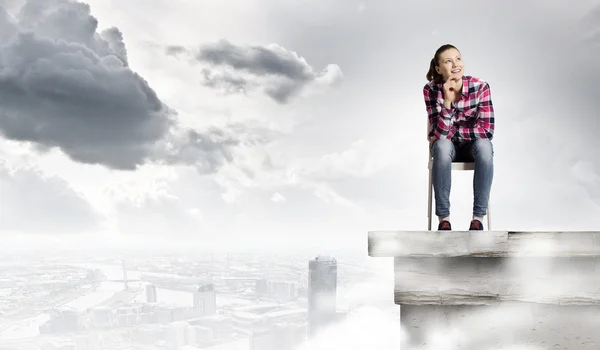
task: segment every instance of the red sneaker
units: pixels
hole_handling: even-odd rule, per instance
[[[472,220],[470,224],[470,226],[469,230],[483,230],[483,224],[478,220]]]
[[[438,226],[438,231],[441,230],[451,230],[451,225],[449,221],[445,220],[444,220],[440,222]]]

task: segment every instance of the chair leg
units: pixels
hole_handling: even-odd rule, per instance
[[[487,215],[487,221],[488,231],[490,231],[492,230],[491,223],[491,217],[490,202],[488,202]]]
[[[432,192],[433,188],[432,181],[432,169],[429,170],[428,192],[428,230],[431,231],[432,229]]]

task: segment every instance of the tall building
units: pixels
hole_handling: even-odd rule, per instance
[[[337,274],[337,262],[335,258],[323,256],[318,256],[314,259],[309,261],[308,292],[308,336],[312,337],[322,328],[335,319],[336,313]]]
[[[193,293],[193,300],[194,310],[199,314],[203,316],[211,316],[216,314],[216,295],[214,287],[215,286],[211,283],[199,286],[198,290]]]
[[[157,303],[157,289],[156,285],[151,284],[147,284],[149,285],[146,285],[146,299],[147,303]]]

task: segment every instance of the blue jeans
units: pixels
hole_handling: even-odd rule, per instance
[[[493,177],[493,154],[494,154],[492,142],[488,139],[480,139],[464,144],[455,144],[451,140],[443,139],[438,139],[433,145],[430,151],[433,158],[432,173],[432,180],[435,194],[436,210],[435,214],[439,217],[445,217],[450,215],[450,201],[449,201],[451,186],[451,169],[453,161],[464,162],[475,162],[475,166],[473,184],[473,193],[474,197],[473,210],[473,215],[484,217],[487,213],[487,209]]]

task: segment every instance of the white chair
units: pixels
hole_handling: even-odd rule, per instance
[[[432,222],[433,218],[432,211],[432,198],[433,188],[432,177],[433,159],[430,155],[428,165],[429,175],[428,198],[428,230],[431,231],[432,229]],[[452,170],[467,171],[474,171],[475,167],[475,162],[452,162]],[[487,218],[487,230],[491,230],[491,215],[490,204],[488,201]],[[427,139],[429,143],[429,124],[427,124]]]

